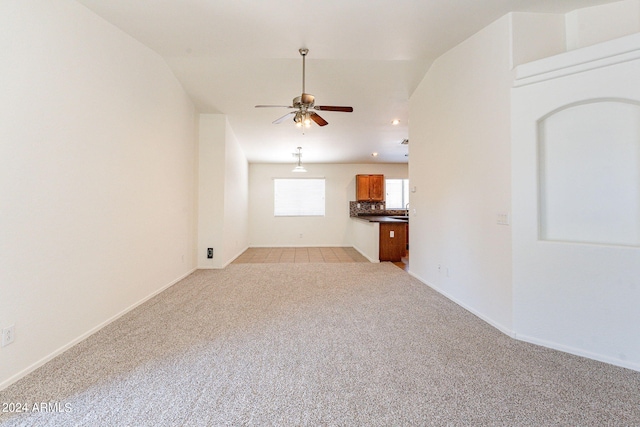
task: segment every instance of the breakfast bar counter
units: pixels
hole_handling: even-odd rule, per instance
[[[407,240],[408,216],[398,215],[385,215],[361,214],[356,216],[352,216],[352,237],[354,247],[372,262],[389,261],[400,261],[402,257],[406,254],[407,244]]]

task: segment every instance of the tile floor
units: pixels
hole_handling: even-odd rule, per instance
[[[319,263],[364,262],[369,262],[365,257],[352,247],[294,247],[292,248],[250,248],[233,261],[234,263],[310,263],[308,262]]]

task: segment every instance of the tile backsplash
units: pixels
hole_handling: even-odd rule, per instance
[[[373,214],[378,213],[381,215],[402,215],[406,214],[406,210],[402,209],[386,210],[385,202],[372,202],[354,201],[350,201],[349,206],[350,216],[353,217],[357,216],[360,214]]]

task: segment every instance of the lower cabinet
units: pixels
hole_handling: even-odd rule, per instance
[[[401,261],[401,258],[406,255],[407,239],[407,223],[381,223],[379,230],[379,260],[382,261],[393,261],[391,262]]]

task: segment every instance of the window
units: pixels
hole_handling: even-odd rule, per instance
[[[386,209],[405,209],[407,204],[409,203],[409,183],[408,179],[385,179],[386,197]]]
[[[302,179],[274,179],[274,216],[325,216],[325,179],[304,178]]]

